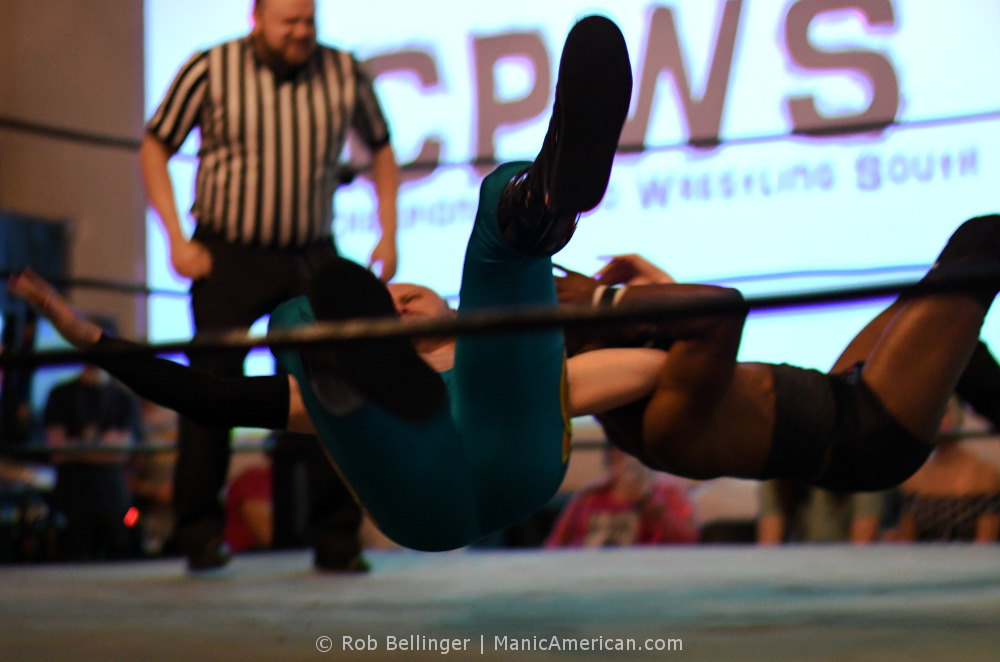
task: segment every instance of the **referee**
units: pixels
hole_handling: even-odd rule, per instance
[[[178,274],[192,280],[190,291],[195,335],[249,326],[282,302],[303,293],[310,265],[336,252],[332,231],[334,189],[338,186],[339,158],[351,128],[370,150],[381,235],[369,262],[380,266],[380,277],[387,282],[396,271],[396,204],[399,176],[386,122],[373,89],[372,79],[350,53],[316,43],[315,8],[313,0],[254,0],[251,34],[196,53],[180,69],[148,125],[140,153],[142,176],[150,204],[159,216],[169,240],[171,263]],[[219,498],[229,465],[229,431],[206,429],[182,419],[174,487],[177,542],[192,572],[220,567],[229,560],[222,539],[224,512]],[[339,494],[314,502],[312,511],[316,568],[335,571],[364,569],[357,532],[362,514],[332,469],[328,478]],[[199,162],[191,214],[196,223],[192,238],[184,235],[167,164],[196,126],[200,133]],[[241,376],[246,351],[190,356],[190,364],[221,376]]]

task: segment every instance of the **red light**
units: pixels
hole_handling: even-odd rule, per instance
[[[130,507],[124,516],[123,521],[126,527],[131,528],[135,526],[139,519],[140,515],[139,510],[135,507]]]

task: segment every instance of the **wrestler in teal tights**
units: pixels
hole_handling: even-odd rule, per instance
[[[457,340],[454,368],[441,374],[449,392],[449,405],[420,424],[401,420],[373,403],[345,416],[334,416],[321,406],[311,390],[297,349],[275,350],[278,363],[297,378],[306,408],[328,453],[360,501],[386,535],[403,546],[434,552],[461,547],[520,521],[544,505],[558,489],[564,475],[567,457],[569,425],[564,406],[564,349],[561,329],[495,336],[463,337]],[[506,244],[498,227],[496,208],[500,195],[509,180],[528,164],[515,162],[501,165],[482,182],[479,205],[464,264],[459,315],[487,308],[557,305],[550,257],[525,257]],[[315,322],[314,315],[305,296],[281,305],[271,317],[271,329],[282,329]]]

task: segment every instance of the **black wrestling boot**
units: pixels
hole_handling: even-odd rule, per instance
[[[372,402],[401,418],[409,420],[422,420],[439,411],[446,401],[446,388],[441,377],[422,360],[409,338],[352,341],[328,345],[305,346],[300,351],[310,386],[323,406],[334,415],[342,415],[366,402]],[[366,268],[346,259],[333,258],[314,271],[307,297],[319,322],[362,318],[397,318],[397,313],[392,298],[384,284]]]
[[[227,565],[231,559],[231,553],[228,546],[221,537],[213,539],[187,555],[187,568],[190,573],[199,574],[221,569]]]
[[[574,231],[579,214],[597,207],[605,194],[622,129],[627,116],[632,87],[632,73],[626,44],[618,27],[606,17],[590,16],[575,24],[567,37],[561,57],[552,116],[542,147],[533,164],[517,175],[506,187],[498,204],[498,218],[502,233],[510,245],[526,255],[552,255],[568,243]]]
[[[338,556],[332,556],[322,555],[317,551],[314,557],[314,568],[319,572],[335,574],[362,574],[371,571],[371,565],[361,552],[353,555],[348,558],[342,558]]]

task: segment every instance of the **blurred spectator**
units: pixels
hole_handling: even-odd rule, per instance
[[[272,475],[272,467],[269,459],[260,462],[256,462],[236,472],[226,488],[226,516],[225,541],[231,551],[237,553],[245,551],[269,548],[273,540],[274,530]]]
[[[953,400],[942,424],[942,434],[933,453],[923,467],[901,486],[902,500],[900,522],[896,539],[903,541],[949,541],[996,542],[1000,533],[1000,474],[994,466],[963,446],[960,433],[963,429],[965,409],[957,400]]]
[[[686,496],[682,482],[666,475],[652,471],[637,460],[614,447],[609,447],[606,452],[607,474],[595,484],[582,490],[572,498],[560,515],[544,544],[545,548],[566,547],[593,547],[696,542],[698,535],[692,519],[693,510]]]
[[[688,496],[694,508],[695,522],[699,531],[699,542],[709,544],[753,544],[756,540],[756,528],[759,509],[759,485],[758,481],[725,477],[721,477],[696,483],[688,492]]]
[[[142,400],[140,408],[145,431],[147,452],[135,455],[131,461],[129,474],[131,490],[140,513],[138,524],[141,534],[141,551],[144,556],[172,555],[178,552],[173,540],[175,519],[172,505],[174,468],[177,458],[177,413],[147,400]]]
[[[58,384],[49,393],[43,419],[46,441],[53,453],[51,457],[57,471],[56,483],[52,497],[53,507],[66,521],[58,539],[58,557],[66,561],[124,558],[132,554],[131,535],[124,519],[133,503],[127,483],[126,469],[128,446],[143,436],[137,403],[133,395],[97,367],[86,364],[76,378]]]
[[[871,543],[879,538],[881,523],[882,495],[877,493],[838,494],[823,489],[787,481],[772,480],[761,483],[760,513],[757,526],[758,544],[766,545],[800,542],[851,542],[857,544]]]

